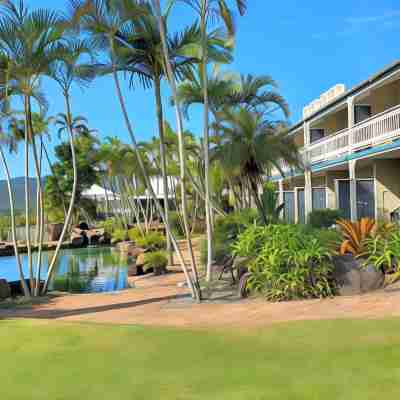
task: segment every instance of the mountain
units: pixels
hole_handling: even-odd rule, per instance
[[[12,184],[14,192],[15,200],[15,207],[17,211],[21,211],[25,209],[25,185],[23,177],[12,178]],[[7,188],[7,184],[6,180],[0,180],[0,213],[4,214],[5,213],[9,212],[9,200]],[[31,204],[31,208],[35,207],[36,203],[36,178],[29,178],[30,198]]]

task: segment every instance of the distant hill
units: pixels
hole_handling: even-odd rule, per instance
[[[17,178],[13,178],[12,181],[15,199],[15,207],[17,211],[21,211],[25,209],[25,185],[23,176]],[[4,214],[9,211],[9,200],[6,180],[0,180],[0,213]],[[30,197],[31,203],[31,208],[35,207],[36,203],[36,179],[33,178],[29,178]]]

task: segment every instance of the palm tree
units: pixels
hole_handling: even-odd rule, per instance
[[[213,156],[226,171],[234,171],[243,186],[249,190],[264,222],[268,223],[259,195],[259,188],[268,172],[275,166],[281,172],[280,160],[285,160],[289,165],[298,166],[299,162],[298,152],[292,138],[288,136],[282,122],[271,122],[261,114],[250,111],[244,107],[227,109],[220,114],[220,144],[213,149]]]
[[[16,152],[16,146],[14,138],[4,134],[3,132],[0,132],[0,158],[1,162],[6,178],[10,209],[11,224],[11,228],[14,250],[22,289],[25,297],[28,298],[30,297],[30,291],[25,279],[18,247],[16,232],[15,212],[14,207],[14,194],[12,186],[10,173],[8,165],[3,148],[3,146],[7,146],[10,152]]]
[[[63,21],[56,12],[43,9],[39,9],[31,11],[27,8],[22,0],[16,5],[10,0],[4,0],[1,4],[0,39],[0,52],[10,60],[8,68],[10,93],[21,97],[24,106],[25,122],[25,206],[26,228],[26,238],[28,253],[30,286],[34,288],[34,282],[29,219],[30,202],[28,186],[29,166],[29,146],[32,142],[32,150],[38,186],[40,191],[40,207],[43,207],[42,183],[35,139],[33,131],[32,114],[32,98],[43,108],[46,104],[44,97],[40,90],[40,80],[46,73],[50,64],[59,57],[59,51],[58,44],[62,41],[63,29]],[[38,268],[41,262],[42,240],[39,245]]]
[[[166,157],[165,152],[164,123],[164,116],[162,102],[161,84],[162,80],[165,76],[164,63],[164,58],[160,33],[157,18],[150,3],[144,3],[145,12],[139,15],[134,21],[131,31],[120,32],[116,39],[118,43],[126,53],[126,60],[125,62],[132,74],[131,84],[133,84],[133,78],[136,76],[144,88],[153,85],[156,108],[156,114],[158,123],[160,154],[160,167],[163,184],[164,204],[164,211],[167,225],[169,222],[169,196]],[[186,57],[178,56],[180,51],[184,51],[185,47],[198,41],[198,30],[195,24],[181,34],[177,34],[173,37],[168,37],[169,53],[175,68],[175,73],[180,73],[180,68],[185,68],[194,60],[190,57]],[[171,242],[171,238],[167,234],[167,248],[170,258],[170,263],[173,264]]]
[[[132,0],[117,1],[97,0],[75,0],[71,2],[74,13],[74,23],[91,36],[93,44],[106,51],[109,59],[109,65],[102,69],[104,73],[111,73],[115,85],[117,96],[123,116],[141,172],[145,181],[147,189],[156,205],[158,212],[165,223],[167,234],[171,237],[172,243],[177,253],[188,283],[194,297],[198,297],[197,292],[192,279],[187,269],[181,252],[175,239],[172,234],[170,227],[165,218],[164,211],[155,194],[145,168],[137,143],[122,92],[119,76],[119,71],[125,68],[129,70],[124,64],[124,57],[120,57],[118,50],[118,36],[120,32],[132,30],[132,18],[144,13],[143,3]]]
[[[160,0],[153,0],[153,4],[157,17],[162,43],[165,65],[165,69],[170,86],[172,91],[172,95],[175,103],[175,107],[179,148],[180,174],[182,213],[185,234],[187,242],[194,279],[196,285],[195,290],[196,291],[195,296],[199,302],[201,300],[201,291],[191,238],[191,234],[189,226],[188,217],[187,202],[185,186],[186,180],[186,155],[184,138],[183,121],[181,110],[177,95],[177,87],[175,73],[171,63],[165,25],[165,18],[161,12]]]
[[[207,238],[208,244],[207,271],[207,281],[211,281],[211,271],[213,259],[212,252],[212,208],[210,204],[211,193],[210,188],[210,159],[209,152],[210,148],[209,133],[209,112],[208,73],[207,68],[209,60],[209,56],[207,42],[208,31],[209,25],[219,19],[222,20],[229,36],[228,41],[232,42],[232,38],[235,33],[232,10],[230,9],[226,0],[181,0],[185,3],[190,5],[199,16],[201,35],[201,74],[203,85],[204,109],[204,131],[203,135],[204,145],[204,165],[206,200],[206,207]],[[246,0],[236,0],[235,2],[240,14],[243,15],[246,10]]]

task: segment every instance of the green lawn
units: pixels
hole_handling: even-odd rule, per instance
[[[294,323],[254,330],[250,333],[218,332],[76,324],[0,320],[0,398],[6,400],[22,399],[61,400],[102,400],[169,400],[210,399],[221,400],[300,399],[315,400],[344,399],[359,400],[394,399],[400,391],[400,320],[368,321],[331,321]]]

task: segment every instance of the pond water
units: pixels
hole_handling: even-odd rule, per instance
[[[128,288],[128,268],[129,260],[110,248],[104,247],[94,248],[74,249],[62,250],[59,255],[53,280],[50,286],[50,290],[64,291],[74,293],[109,292],[122,290]],[[0,279],[5,279],[10,282],[19,281],[16,259],[15,257],[0,257]],[[47,267],[54,252],[44,252],[43,257],[41,279],[45,279],[47,272]],[[25,276],[28,279],[28,260],[27,255],[23,254],[21,258],[23,265]],[[33,254],[33,265],[36,269],[36,260],[37,254]]]

